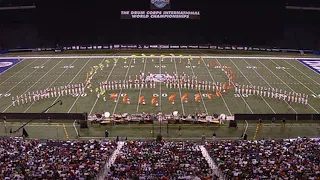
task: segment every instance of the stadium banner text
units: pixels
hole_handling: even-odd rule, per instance
[[[162,11],[156,10],[158,11],[121,11],[121,19],[200,19],[200,11]]]
[[[228,46],[206,45],[189,45],[167,44],[110,44],[108,45],[86,45],[88,46],[80,45],[68,46],[52,48],[47,48],[49,47],[44,48],[28,49],[31,53],[31,51],[36,52],[43,51],[60,52],[64,51],[97,50],[130,50],[151,49],[156,50],[154,49],[163,50],[170,49],[191,50],[195,49],[212,50],[216,50],[239,51],[253,51],[276,52],[280,52],[301,53],[302,50],[305,53],[313,53],[313,50],[301,49],[295,49],[273,48],[260,47],[238,46]],[[26,49],[11,49],[13,50],[8,50],[8,53],[15,52],[26,52]]]

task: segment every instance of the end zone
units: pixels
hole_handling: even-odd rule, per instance
[[[4,73],[9,70],[9,69],[13,67],[17,64],[21,62],[24,59],[0,59],[0,75]]]
[[[306,66],[310,69],[314,71],[315,72],[320,75],[320,59],[297,59],[300,63]]]

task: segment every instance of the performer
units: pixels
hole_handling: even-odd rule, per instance
[[[13,108],[15,105],[15,100],[13,95],[12,97],[12,104]]]

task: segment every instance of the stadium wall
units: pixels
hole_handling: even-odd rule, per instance
[[[235,120],[259,120],[257,119],[266,120],[271,120],[274,118],[278,120],[286,119],[287,120],[300,120],[298,121],[307,120],[315,120],[320,121],[320,115],[318,114],[235,114]]]
[[[0,117],[6,117],[7,120],[18,120],[16,119],[27,120],[32,119],[37,120],[41,120],[39,119],[45,120],[49,119],[56,120],[73,120],[71,121],[78,120],[87,120],[87,114],[85,113],[0,113]]]

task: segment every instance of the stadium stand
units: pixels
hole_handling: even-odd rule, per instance
[[[164,179],[162,180],[171,179],[215,179],[211,176],[212,172],[198,145],[190,142],[166,142],[158,143],[154,141],[140,142],[142,141],[130,141],[125,143],[116,159],[114,163],[110,168],[109,174],[105,179],[122,179],[126,178],[133,179]]]
[[[88,142],[74,141],[52,141],[40,142],[37,140],[24,140],[21,138],[0,138],[0,179],[65,179],[94,179],[98,174],[118,144],[108,141],[100,140],[96,140]]]
[[[224,175],[226,179],[320,179],[320,168],[319,161],[320,153],[319,148],[320,140],[316,139],[298,138],[300,139],[282,140],[270,140],[248,141],[219,141],[207,143],[206,147],[209,153],[218,167],[220,171]]]

